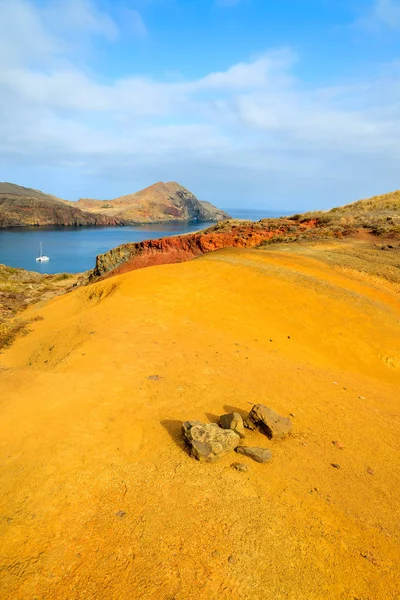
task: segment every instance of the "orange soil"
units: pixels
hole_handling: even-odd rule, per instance
[[[399,406],[400,360],[400,307],[391,291],[342,273],[314,259],[299,254],[232,249],[211,253],[191,262],[136,271],[102,281],[27,311],[27,316],[38,313],[45,318],[33,324],[34,331],[0,357],[1,411],[1,540],[0,583],[2,599],[90,600],[133,599],[319,600],[326,599],[393,600],[398,597],[400,522],[400,429]],[[182,419],[213,420],[225,410],[248,411],[255,402],[266,403],[285,416],[293,413],[294,433],[285,440],[271,442],[259,434],[247,433],[246,444],[272,448],[273,460],[264,466],[233,454],[214,464],[200,464],[185,453],[179,430]],[[248,473],[238,473],[229,465],[238,460],[249,465]],[[331,442],[341,441],[342,450]]]

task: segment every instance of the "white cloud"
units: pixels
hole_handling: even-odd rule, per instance
[[[296,194],[300,184],[309,189],[321,190],[328,179],[330,191],[342,182],[357,189],[388,174],[388,180],[396,179],[400,157],[400,104],[399,65],[390,65],[377,77],[327,88],[305,86],[295,75],[297,57],[291,49],[275,50],[192,80],[163,81],[130,74],[109,83],[72,63],[68,54],[68,41],[71,35],[102,35],[112,39],[118,32],[112,20],[97,9],[95,3],[73,1],[68,30],[55,26],[55,9],[36,10],[25,0],[0,0],[0,56],[3,60],[0,75],[0,164],[49,166],[74,170],[74,175],[96,176],[106,173],[108,178],[130,179],[134,170],[150,180],[183,178],[183,183],[198,182],[210,200],[219,201],[212,194],[213,189],[229,190],[229,195],[252,191],[251,199],[273,186]],[[137,22],[136,34],[145,34]]]
[[[45,60],[47,55],[54,53],[56,46],[56,42],[51,33],[46,30],[40,14],[26,0],[0,0],[0,64],[14,65],[30,63],[31,64],[36,60]]]

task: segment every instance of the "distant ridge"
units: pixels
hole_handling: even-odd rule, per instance
[[[165,183],[159,182],[135,193],[126,195],[112,200],[104,200],[81,199],[77,202],[66,201],[55,196],[8,182],[0,183],[0,228],[19,226],[110,226],[168,222],[211,221],[219,221],[230,217],[208,202],[201,202],[188,190],[176,182]]]

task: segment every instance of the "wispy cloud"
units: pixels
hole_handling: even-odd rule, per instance
[[[43,12],[44,19],[52,29],[76,32],[82,31],[88,34],[94,34],[104,36],[110,39],[115,39],[118,35],[118,27],[114,20],[106,13],[100,10],[92,0],[52,0],[48,6]]]
[[[400,0],[375,0],[365,15],[362,16],[355,24],[370,30],[376,30],[382,28],[382,27],[396,30],[400,28]]]
[[[128,9],[124,11],[125,25],[127,25],[130,30],[134,35],[142,37],[147,35],[148,31],[145,23],[141,15],[137,10],[133,9]]]

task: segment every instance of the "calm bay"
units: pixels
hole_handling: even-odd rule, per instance
[[[126,227],[81,227],[77,228],[57,227],[21,227],[5,229],[0,229],[0,263],[5,265],[48,274],[65,272],[74,273],[86,271],[94,267],[96,256],[122,244],[194,232],[209,227],[213,223],[168,223]],[[256,220],[263,218],[279,216],[277,212],[256,210],[226,209],[234,218]],[[36,261],[39,251],[40,242],[43,247],[43,254],[49,256],[50,261],[41,263]]]

